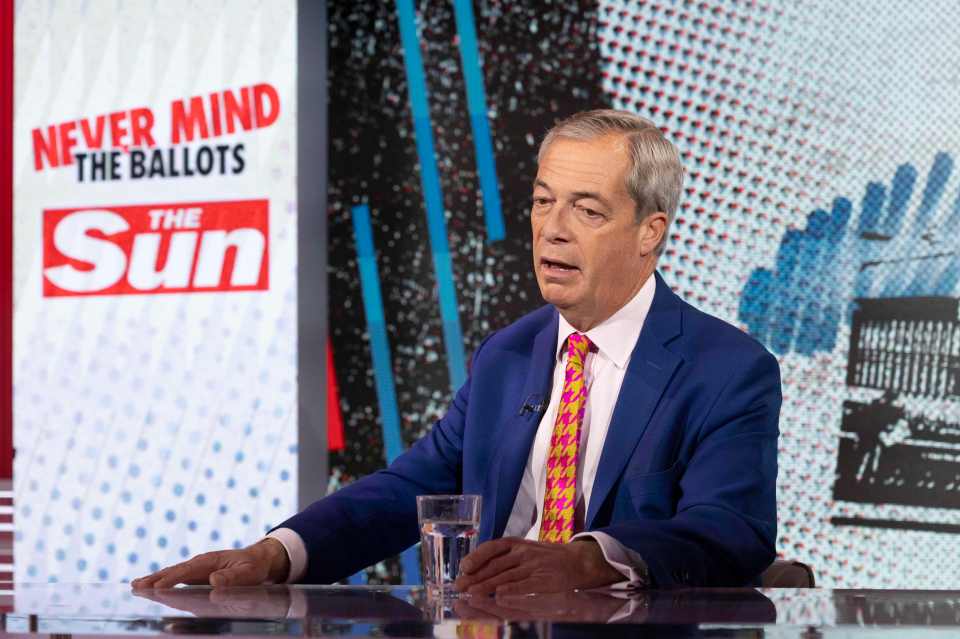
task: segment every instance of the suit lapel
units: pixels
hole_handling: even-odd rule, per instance
[[[537,408],[526,409],[520,406],[500,432],[502,440],[498,447],[500,453],[492,468],[492,477],[494,502],[491,510],[486,510],[484,520],[481,525],[481,540],[501,537],[512,509],[539,423],[550,399],[553,370],[555,363],[558,326],[557,315],[555,310],[552,318],[536,336],[530,360],[526,382],[521,396],[523,404]],[[493,515],[491,530],[483,524],[491,521],[489,514]]]
[[[682,309],[680,301],[657,273],[655,296],[629,362],[607,433],[593,486],[585,524],[587,530],[591,529],[598,512],[631,457],[676,369],[683,361],[681,357],[666,349],[664,345],[681,334]]]

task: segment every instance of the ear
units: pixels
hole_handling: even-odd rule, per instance
[[[646,216],[640,225],[640,250],[643,255],[647,255],[654,252],[665,236],[668,224],[668,216],[663,212],[652,212]]]

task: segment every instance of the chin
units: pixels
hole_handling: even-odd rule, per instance
[[[540,289],[541,295],[546,302],[555,306],[560,309],[566,308],[573,305],[577,301],[573,291],[566,289],[568,288],[557,284],[548,283],[540,285]]]

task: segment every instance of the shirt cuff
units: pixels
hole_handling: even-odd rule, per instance
[[[625,581],[611,585],[612,588],[647,588],[650,584],[649,570],[646,562],[639,554],[623,545],[613,537],[608,534],[598,531],[580,533],[573,536],[573,540],[577,539],[588,538],[592,539],[598,544],[605,559],[610,565],[624,576]]]
[[[284,548],[288,556],[290,563],[290,571],[287,578],[284,583],[290,584],[298,582],[305,575],[307,564],[307,551],[304,542],[298,533],[291,529],[287,528],[279,528],[265,535],[265,538],[271,538],[279,541]]]

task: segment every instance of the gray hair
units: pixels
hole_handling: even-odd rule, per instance
[[[668,227],[674,220],[682,189],[683,170],[677,149],[651,121],[630,112],[610,109],[601,109],[580,112],[560,121],[549,130],[541,143],[538,154],[538,162],[542,160],[548,146],[558,138],[581,140],[589,140],[612,134],[625,135],[632,165],[626,176],[626,189],[636,205],[637,223],[641,222],[652,212],[664,212],[668,218]],[[667,233],[656,249],[658,254],[663,254]]]

